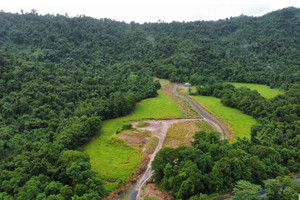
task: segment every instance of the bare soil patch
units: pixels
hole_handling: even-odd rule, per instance
[[[128,130],[120,133],[119,135],[118,133],[118,137],[125,140],[125,142],[133,147],[143,148],[144,144],[145,145],[148,138],[151,134],[151,132],[147,130],[143,130],[133,129],[132,130]]]
[[[172,196],[168,194],[163,190],[154,186],[156,185],[153,183],[146,183],[144,187],[144,189],[141,193],[141,196],[153,198],[160,200],[174,200],[176,199]]]

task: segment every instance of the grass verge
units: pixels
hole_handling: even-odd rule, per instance
[[[242,87],[246,87],[252,90],[256,90],[264,97],[270,99],[268,98],[272,98],[276,96],[284,93],[285,92],[277,88],[273,88],[273,89],[266,85],[256,84],[244,83],[228,82],[226,83],[231,84],[235,87],[238,88]]]
[[[150,155],[151,154],[154,152],[159,142],[159,138],[155,137],[157,136],[153,136],[148,139],[145,149],[145,152]]]
[[[100,178],[104,180],[104,188],[106,193],[109,193],[118,188],[126,182],[128,178],[135,173],[135,171],[139,166],[143,158],[138,148],[134,148],[121,142],[118,142],[116,138],[112,139],[117,131],[122,128],[123,122],[138,121],[146,118],[151,119],[162,119],[169,118],[184,117],[184,115],[172,100],[172,99],[164,94],[159,89],[157,97],[144,100],[138,103],[134,111],[128,115],[123,117],[109,120],[103,122],[100,135],[92,141],[85,147],[84,152],[90,156],[90,160],[93,170],[99,174]]]
[[[198,96],[192,96],[192,97],[216,115],[221,119],[228,123],[232,129],[234,133],[234,135],[232,140],[234,143],[238,137],[243,138],[243,137],[250,138],[250,132],[252,125],[254,125],[257,121],[251,116],[245,114],[240,111],[240,110],[224,106],[220,101],[222,100],[220,99],[209,96],[200,96],[196,95]]]

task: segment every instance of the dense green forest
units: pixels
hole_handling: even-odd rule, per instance
[[[194,144],[190,151],[206,153],[209,158],[205,170],[200,169],[199,176],[215,173],[219,179],[192,192],[182,193],[177,197],[185,199],[198,194],[208,188],[207,192],[221,191],[232,188],[237,180],[244,179],[259,185],[264,179],[299,171],[299,131],[299,95],[300,71],[300,8],[287,8],[259,17],[240,16],[224,20],[206,22],[202,21],[183,23],[152,23],[138,24],[133,22],[129,24],[108,19],[95,19],[83,16],[71,18],[67,16],[40,15],[34,10],[24,14],[15,14],[0,12],[0,183],[0,199],[100,199],[103,195],[102,183],[91,169],[88,156],[77,150],[100,130],[102,120],[123,116],[133,109],[137,101],[157,95],[157,90],[160,86],[159,82],[153,80],[153,76],[180,82],[188,81],[195,85],[225,81],[260,83],[289,90],[285,94],[270,100],[265,99],[256,93],[244,89],[222,88],[210,88],[207,94],[221,97],[224,105],[234,107],[259,119],[260,123],[253,127],[251,141],[242,140],[229,146],[211,133],[209,137],[202,133],[195,136],[213,138],[204,144]],[[247,173],[234,175],[212,169],[213,164],[222,162],[239,166],[257,162],[257,166],[247,166]],[[190,182],[183,178],[177,181],[173,189],[189,186]],[[177,167],[165,180],[162,174],[156,177],[158,181],[167,180],[179,172]],[[182,166],[189,165],[195,167],[194,159],[184,160]],[[176,196],[172,191],[171,185],[165,184],[166,189]],[[230,181],[224,185],[220,180],[227,180],[228,176]],[[258,180],[254,173],[262,173]],[[278,168],[272,169],[273,161]],[[224,151],[215,157],[215,152]],[[176,167],[171,163],[165,167]],[[260,155],[265,151],[269,155]],[[226,156],[220,160],[220,155]],[[230,159],[225,159],[228,154]]]
[[[259,123],[251,127],[251,140],[243,139],[239,138],[237,142],[230,144],[225,141],[220,141],[219,133],[213,132],[208,133],[202,132],[196,133],[192,147],[180,147],[176,149],[165,148],[160,151],[155,158],[152,168],[155,170],[154,179],[160,183],[163,188],[179,199],[198,199],[200,194],[208,194],[218,192],[222,192],[233,189],[238,181],[242,180],[250,182],[255,184],[262,185],[265,180],[293,173],[298,173],[300,170],[300,142],[300,126],[299,122],[300,118],[300,85],[293,85],[284,95],[280,95],[270,100],[263,97],[257,92],[244,87],[240,88],[236,88],[229,84],[218,84],[197,86],[197,94],[218,97],[225,106],[236,108],[258,119]],[[277,199],[297,199],[300,191],[300,183],[293,191],[280,195],[268,195],[268,200]],[[255,195],[250,199],[258,199]]]

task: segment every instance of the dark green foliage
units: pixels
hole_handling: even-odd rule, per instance
[[[242,180],[241,180],[237,182],[233,190],[234,194],[235,194],[232,199],[247,200],[255,200],[258,198],[257,195],[257,191],[261,190],[261,187],[258,185],[251,184],[250,182]]]
[[[283,166],[279,152],[272,148],[263,146],[254,145],[250,143],[245,146],[245,141],[239,139],[235,144],[229,144],[225,141],[221,141],[217,132],[212,132],[206,133],[202,131],[196,133],[194,137],[195,138],[192,147],[179,147],[175,149],[165,148],[159,151],[154,160],[151,168],[155,171],[153,177],[167,191],[179,199],[198,199],[197,195],[204,193],[208,194],[216,192],[221,192],[226,191],[235,187],[236,196],[245,195],[250,199],[256,199],[255,193],[259,188],[249,183],[262,184],[264,180],[270,177],[275,177],[283,174],[287,174],[287,169]]]
[[[230,145],[220,141],[217,133],[198,133],[193,147],[161,150],[153,165],[156,170],[155,179],[163,182],[163,186],[178,198],[187,199],[192,196],[197,199],[207,198],[200,193],[219,191],[232,188],[237,180],[243,179],[259,184],[264,179],[299,170],[300,95],[299,90],[299,47],[300,42],[299,9],[288,8],[257,18],[244,16],[213,22],[166,23],[138,24],[128,24],[107,19],[98,20],[82,16],[73,18],[49,15],[41,16],[35,11],[24,14],[13,14],[0,12],[0,189],[0,199],[100,199],[103,194],[100,181],[92,171],[88,157],[81,153],[74,151],[100,131],[101,120],[118,117],[129,113],[137,102],[145,98],[156,96],[160,85],[158,81],[153,81],[153,75],[179,82],[188,81],[195,85],[205,83],[211,85],[199,89],[202,94],[220,97],[225,105],[237,108],[248,114],[260,119],[260,124],[252,128],[252,141],[239,140],[238,144]],[[285,95],[279,96],[269,101],[261,97],[258,93],[245,89],[235,90],[232,86],[212,85],[217,81],[223,80],[266,84],[288,90]],[[221,168],[225,164],[230,170]],[[262,151],[258,153],[253,145]],[[198,138],[204,138],[202,142]]]
[[[283,177],[285,176],[281,177],[277,177],[276,179],[270,179],[264,182],[267,189],[267,199],[274,200],[295,200],[299,198],[300,188],[300,183],[293,180],[288,177]]]
[[[0,17],[1,46],[0,51],[0,167],[1,171],[0,182],[1,199],[93,199],[102,199],[103,191],[101,182],[92,170],[87,155],[73,150],[77,149],[100,131],[101,120],[117,117],[127,114],[133,109],[137,101],[146,98],[156,96],[160,83],[153,81],[153,74],[145,65],[144,61],[137,61],[140,57],[135,49],[126,55],[120,56],[119,45],[112,41],[124,39],[123,49],[130,51],[131,47],[127,46],[129,38],[133,38],[140,33],[125,36],[117,30],[127,31],[127,25],[109,20],[100,21],[89,18],[76,18],[72,19],[61,16],[39,16],[33,13],[21,15],[8,14],[1,12]]]
[[[132,129],[132,124],[123,124],[122,129],[123,130],[127,130]]]

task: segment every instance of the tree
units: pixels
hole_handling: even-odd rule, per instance
[[[280,176],[275,179],[270,179],[264,182],[267,189],[267,196],[270,200],[289,199],[297,199],[300,192],[300,183],[294,180],[293,180],[289,177]]]
[[[247,200],[256,200],[257,198],[257,191],[261,190],[261,186],[252,184],[250,182],[243,180],[239,180],[241,181],[237,181],[235,186],[233,189],[234,197],[233,195],[232,199]]]

